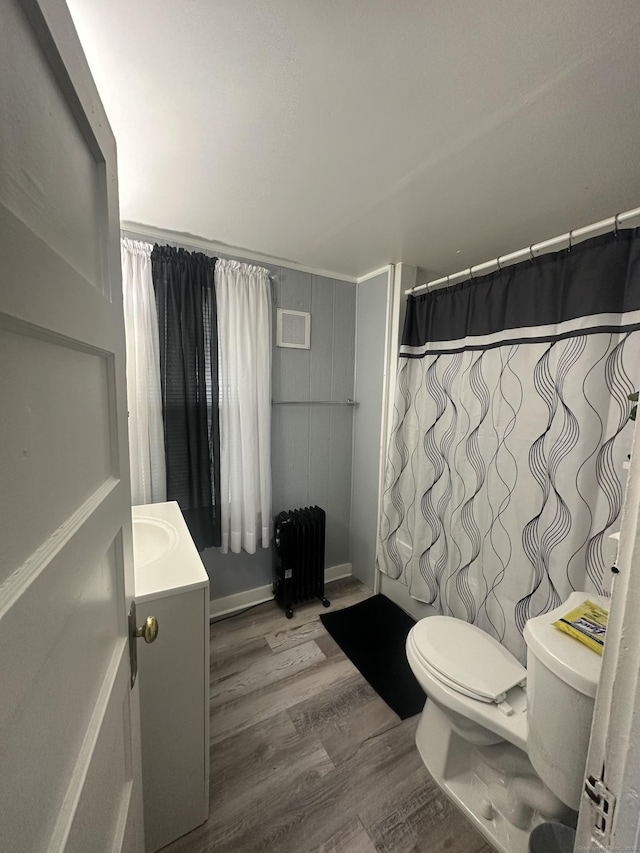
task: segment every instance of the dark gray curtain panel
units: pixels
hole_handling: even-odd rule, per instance
[[[218,349],[214,279],[215,258],[173,247],[155,245],[151,255],[153,283],[155,290],[159,329],[160,361],[166,461],[167,499],[178,501],[198,550],[220,545],[220,458],[218,368]]]
[[[559,605],[574,590],[607,592],[614,546],[608,537],[619,529],[628,455],[633,433],[628,396],[640,385],[640,230],[624,231],[588,240],[566,251],[544,256],[454,287],[409,297],[398,368],[394,420],[389,446],[377,558],[380,570],[406,584],[413,598],[433,604],[439,611],[481,626],[524,661],[523,627],[527,619]]]

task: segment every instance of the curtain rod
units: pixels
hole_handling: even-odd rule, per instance
[[[350,398],[345,399],[347,400],[272,400],[272,405],[335,405],[358,406],[357,402]]]
[[[150,242],[151,237],[141,232],[128,228],[120,227],[120,240],[128,239],[144,243],[148,246],[151,252],[156,242],[160,245],[169,245],[175,248],[182,248],[189,252],[196,252],[209,253],[209,257],[213,257],[212,249],[205,248],[197,243],[179,241],[173,238],[153,238],[155,242]],[[224,253],[217,253],[225,256],[219,259],[232,260],[242,263],[259,266],[258,262],[249,264],[250,259],[241,260],[231,255]],[[278,275],[271,273],[267,267],[260,267],[266,271],[270,280],[276,282],[279,280]]]
[[[585,237],[596,231],[604,231],[614,227],[615,231],[620,224],[630,219],[640,216],[640,208],[636,208],[598,222],[569,232],[539,243],[535,243],[528,247],[457,272],[414,287],[405,291],[405,295],[413,294],[419,291],[430,289],[442,284],[450,285],[453,279],[460,278],[471,279],[478,273],[487,272],[494,268],[500,270],[503,266],[525,258],[534,259],[536,252],[540,253],[566,242],[569,249],[576,238]]]

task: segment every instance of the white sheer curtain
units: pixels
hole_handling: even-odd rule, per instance
[[[150,257],[152,246],[143,242],[121,238],[121,249],[126,349],[126,366],[129,419],[129,437],[132,501],[133,505],[166,501],[165,459],[159,360],[158,326]]]
[[[269,547],[271,535],[271,476],[270,453],[271,411],[271,294],[268,270],[230,260],[217,260],[214,275],[216,293],[219,346],[220,423],[220,460],[222,547],[223,552],[239,553],[242,549],[254,554],[260,541],[263,547]]]

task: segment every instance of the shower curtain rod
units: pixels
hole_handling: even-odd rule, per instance
[[[449,285],[453,279],[460,278],[473,279],[476,274],[489,271],[494,268],[499,270],[505,265],[527,258],[534,259],[536,252],[540,253],[566,242],[569,249],[576,238],[585,237],[596,231],[605,231],[611,228],[617,229],[620,224],[630,219],[640,216],[640,207],[616,215],[588,226],[582,227],[548,240],[533,244],[528,247],[457,272],[414,287],[405,291],[405,296],[421,291],[434,288],[438,285],[444,284]]]

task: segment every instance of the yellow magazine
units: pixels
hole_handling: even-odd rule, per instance
[[[608,614],[607,610],[589,600],[587,600],[558,620],[553,625],[577,639],[602,656],[606,632]]]

